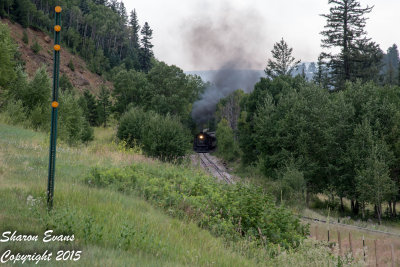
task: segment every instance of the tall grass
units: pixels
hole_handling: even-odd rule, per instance
[[[111,143],[114,131],[96,129],[96,140],[88,146],[83,145],[72,148],[62,143],[57,144],[54,209],[49,215],[46,210],[45,195],[47,180],[48,148],[49,140],[45,134],[0,123],[0,233],[10,230],[15,230],[21,233],[39,234],[39,239],[46,229],[52,229],[57,233],[74,234],[77,239],[73,242],[49,243],[30,243],[26,242],[14,243],[0,243],[0,252],[9,249],[23,253],[42,252],[47,249],[54,251],[61,249],[82,250],[82,258],[77,262],[50,262],[39,266],[51,266],[55,265],[72,266],[286,266],[290,262],[297,266],[325,266],[332,261],[329,251],[318,246],[304,244],[273,259],[269,258],[261,248],[249,248],[247,243],[241,243],[235,247],[201,229],[191,222],[172,218],[140,197],[121,193],[113,189],[89,187],[83,183],[84,178],[90,173],[90,169],[96,166],[111,167],[128,167],[134,162],[138,164],[160,166],[152,160],[128,151],[118,151],[118,145]],[[243,251],[247,251],[247,256],[242,255]],[[191,171],[183,170],[186,174]]]

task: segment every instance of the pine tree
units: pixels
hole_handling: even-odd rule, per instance
[[[340,49],[340,53],[336,55],[329,54],[325,54],[330,60],[330,67],[332,70],[332,75],[335,80],[335,84],[337,88],[343,88],[344,82],[354,78],[353,64],[356,60],[351,56],[354,56],[353,50],[356,49],[356,41],[366,43],[367,43],[371,40],[366,38],[366,33],[364,30],[367,18],[363,17],[367,14],[370,13],[373,7],[361,8],[358,0],[329,0],[328,3],[335,5],[330,8],[330,14],[321,15],[327,19],[326,29],[320,33],[325,37],[322,41],[322,48],[332,48],[336,47]]]
[[[130,35],[131,43],[132,47],[137,48],[139,48],[139,35],[140,27],[137,16],[136,10],[134,9],[135,10],[131,11],[130,17],[131,17],[130,21],[131,31],[131,37]]]
[[[83,96],[85,100],[86,106],[84,109],[84,111],[86,111],[84,115],[91,126],[97,126],[98,124],[98,112],[96,102],[96,100],[93,94],[89,91],[86,89]]]
[[[151,42],[150,42],[152,38],[152,30],[147,22],[146,21],[141,31],[142,37],[141,42],[142,46],[141,49],[141,56],[140,61],[142,70],[147,73],[150,70],[151,66],[151,58],[153,57],[153,53],[152,48],[153,46]]]
[[[325,56],[321,55],[318,57],[317,66],[317,70],[314,74],[313,81],[323,88],[327,89],[329,86],[328,72],[328,68],[326,62],[323,61],[324,57]]]
[[[102,84],[97,105],[99,110],[99,123],[102,123],[105,129],[106,126],[107,128],[107,121],[109,116],[111,104],[110,97],[110,91],[103,85]]]
[[[267,68],[264,70],[267,76],[272,79],[284,75],[290,75],[296,69],[298,65],[301,61],[300,60],[296,61],[292,54],[293,48],[289,48],[287,43],[282,38],[280,42],[275,43],[273,50],[271,50],[272,55],[275,61],[268,59]]]
[[[383,69],[384,73],[384,83],[387,84],[393,84],[391,85],[397,84],[397,80],[399,75],[398,71],[399,67],[399,52],[396,44],[393,44],[387,51],[387,53],[384,58],[384,65]]]

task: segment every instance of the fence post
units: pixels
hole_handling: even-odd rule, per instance
[[[339,254],[341,257],[342,253],[342,248],[341,239],[340,232],[338,229],[338,238],[339,250]]]
[[[396,261],[395,255],[394,252],[394,247],[392,243],[391,246],[391,263],[392,261],[391,266],[394,267],[395,267]]]
[[[352,236],[350,231],[349,234],[349,241],[350,251],[353,256],[353,251],[352,240]]]
[[[375,254],[376,263],[376,267],[378,266],[378,261],[377,246],[377,240],[374,240]]]
[[[365,247],[365,241],[364,234],[362,238],[363,252],[364,262],[366,262],[366,258]]]

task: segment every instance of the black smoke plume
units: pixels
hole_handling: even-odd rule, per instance
[[[210,78],[211,86],[205,91],[200,100],[194,103],[192,113],[193,119],[199,124],[206,122],[213,117],[216,106],[220,99],[239,89],[249,92],[253,90],[254,85],[259,79],[262,73],[258,70],[263,69],[266,60],[268,47],[266,43],[266,26],[262,17],[257,10],[251,8],[243,9],[234,8],[229,2],[224,2],[218,9],[208,13],[206,8],[201,11],[184,22],[183,27],[185,47],[191,59],[193,65],[197,66],[197,68],[211,68],[216,69]]]

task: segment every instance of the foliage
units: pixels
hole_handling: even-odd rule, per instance
[[[23,33],[22,41],[26,44],[29,44],[29,40],[28,35],[26,30],[24,30]]]
[[[217,145],[217,151],[218,155],[222,157],[223,159],[227,161],[231,161],[238,158],[239,154],[239,150],[238,145],[236,140],[235,142],[234,134],[232,129],[229,125],[227,120],[223,118],[218,124],[217,127],[216,131]]]
[[[288,175],[300,180],[303,175],[307,193],[322,193],[328,190],[340,198],[349,198],[353,204],[351,209],[356,215],[361,205],[367,203],[378,205],[384,201],[397,201],[399,197],[398,173],[397,168],[400,157],[399,145],[400,131],[399,119],[400,113],[400,95],[397,87],[380,87],[371,83],[348,83],[346,89],[341,92],[332,93],[319,87],[312,83],[301,82],[300,78],[285,77],[270,81],[261,79],[253,92],[245,99],[243,115],[247,117],[239,125],[239,139],[243,154],[242,159],[259,165],[265,176],[274,179],[281,179],[287,175],[283,172],[288,164],[294,166],[294,173]],[[392,194],[382,193],[379,203],[367,193],[365,186],[379,183],[381,192],[397,192],[395,198]],[[289,189],[282,179],[282,191]],[[374,156],[377,145],[381,154]]]
[[[144,151],[147,155],[169,161],[178,160],[186,154],[190,146],[190,135],[187,129],[180,123],[179,119],[169,115],[163,116],[152,111],[146,112],[138,108],[132,108],[121,117],[120,124],[118,128],[117,136],[119,139],[127,141],[128,145],[133,146],[138,144],[142,146]]]
[[[100,91],[97,104],[99,119],[99,124],[103,124],[104,127],[107,127],[107,122],[109,118],[111,105],[112,104],[110,100],[111,94],[110,96],[110,91],[106,86],[102,85]]]
[[[14,57],[17,50],[15,43],[11,39],[8,27],[4,24],[0,22],[0,52],[1,50],[0,57],[0,92],[4,88],[8,87],[12,81],[16,78],[16,74],[14,69],[16,64]]]
[[[288,44],[282,38],[280,42],[275,43],[272,51],[271,49],[272,56],[274,60],[268,59],[267,66],[265,70],[265,74],[272,79],[282,75],[290,75],[297,67],[301,60],[296,61],[292,54],[293,48],[289,48]]]
[[[244,91],[240,89],[236,90],[225,98],[223,98],[218,102],[215,114],[217,121],[219,121],[223,118],[227,120],[229,124],[230,127],[236,132],[238,129],[238,122],[240,114],[241,109],[240,104],[245,95]]]
[[[364,16],[372,11],[372,7],[361,8],[359,0],[349,0],[339,1],[329,0],[328,2],[333,5],[330,9],[330,13],[321,15],[328,20],[325,29],[321,34],[325,37],[322,40],[322,47],[330,49],[339,47],[340,51],[338,54],[323,52],[321,56],[329,59],[330,77],[334,80],[329,83],[334,85],[336,89],[343,89],[346,81],[355,81],[356,79],[369,80],[376,80],[379,73],[380,65],[382,57],[382,52],[376,44],[366,37],[365,27],[367,18]]]
[[[134,191],[166,210],[170,214],[181,218],[185,217],[196,222],[200,227],[210,230],[214,235],[222,236],[229,240],[237,241],[248,239],[256,240],[258,245],[265,246],[272,244],[279,244],[284,248],[297,247],[307,232],[307,227],[301,225],[299,220],[283,207],[276,207],[271,197],[263,193],[259,187],[240,184],[231,185],[221,184],[211,178],[200,175],[188,175],[182,172],[177,172],[170,168],[161,167],[153,170],[149,174],[143,166],[135,164],[133,166],[122,169],[115,168],[107,169],[94,168],[87,180],[92,185],[114,188],[119,191],[127,192]]]
[[[83,113],[87,121],[89,122],[90,126],[98,126],[99,122],[99,112],[96,99],[94,95],[87,89],[84,92],[83,96],[80,97],[79,101],[81,108],[82,106]]]
[[[71,58],[67,65],[70,70],[74,72],[75,71],[75,67],[72,61],[72,60]]]
[[[153,53],[152,48],[153,46],[151,42],[153,30],[152,30],[147,22],[146,21],[141,31],[142,36],[143,36],[141,40],[142,47],[140,49],[140,62],[142,70],[143,70],[147,73],[151,68],[151,58],[153,57]],[[135,34],[133,38],[136,38]]]
[[[154,67],[150,70],[148,74],[132,70],[128,71],[124,70],[120,71],[116,76],[114,82],[114,89],[113,94],[116,100],[115,105],[115,111],[121,114],[125,112],[129,104],[140,107],[147,111],[152,110],[160,114],[165,115],[169,114],[181,117],[183,121],[190,116],[192,104],[199,96],[204,89],[204,84],[198,76],[187,75],[179,68],[173,65],[169,66],[163,62],[156,62]]]
[[[66,141],[69,145],[74,145],[82,141],[86,142],[90,141],[93,137],[93,132],[83,116],[83,112],[81,108],[77,99],[71,93],[66,91],[61,93],[59,97],[59,102],[60,104],[58,110],[59,121],[58,124],[58,134],[60,138]]]
[[[19,101],[9,101],[6,106],[4,110],[5,114],[7,115],[6,120],[6,122],[13,125],[22,124],[26,121],[27,117],[26,118],[26,113],[21,100],[17,100]]]
[[[59,87],[61,91],[68,91],[72,92],[73,88],[73,86],[69,79],[67,75],[63,73],[60,78],[59,81]]]
[[[37,41],[38,40],[34,40],[33,44],[31,46],[32,51],[36,54],[38,54],[42,48]]]

